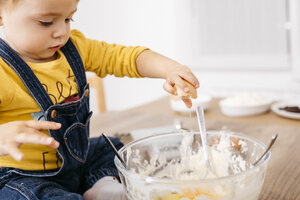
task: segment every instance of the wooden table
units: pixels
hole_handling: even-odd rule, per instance
[[[227,129],[245,134],[256,138],[267,144],[276,132],[279,136],[272,150],[272,155],[270,160],[266,177],[260,200],[300,200],[300,121],[279,117],[271,111],[260,115],[245,117],[227,117],[222,114],[219,108],[217,99],[214,99],[211,104],[210,109],[205,112],[206,124],[207,129],[212,129],[216,130],[223,129]],[[169,100],[168,96],[151,103],[121,112],[109,112],[96,116],[92,117],[91,124],[91,136],[97,136],[104,132],[112,136],[119,136],[124,143],[126,143],[132,140],[129,134],[131,130],[143,128],[149,128],[173,124],[174,119],[180,119],[183,123],[183,127],[191,129],[197,129],[197,123],[195,114],[190,115],[177,113],[170,108]]]

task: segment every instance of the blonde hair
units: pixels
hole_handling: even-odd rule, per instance
[[[0,0],[0,4],[1,6],[5,3],[9,3],[9,5],[10,7],[19,0]]]
[[[0,0],[0,7],[4,7],[5,6],[8,10],[12,11],[13,7],[19,0]]]

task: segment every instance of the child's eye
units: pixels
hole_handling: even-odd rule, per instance
[[[72,18],[69,18],[65,19],[66,24],[67,23],[71,23],[69,22],[74,20]]]
[[[43,26],[49,26],[53,24],[53,22],[41,21],[38,22]]]

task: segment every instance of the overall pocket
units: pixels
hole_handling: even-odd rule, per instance
[[[84,163],[86,160],[88,152],[89,146],[89,123],[92,112],[90,112],[85,123],[77,122],[73,124],[65,131],[64,136],[64,140],[67,148],[72,157],[80,162]]]

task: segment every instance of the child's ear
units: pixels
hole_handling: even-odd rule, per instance
[[[2,20],[2,14],[0,9],[0,26],[2,26],[3,25]]]

